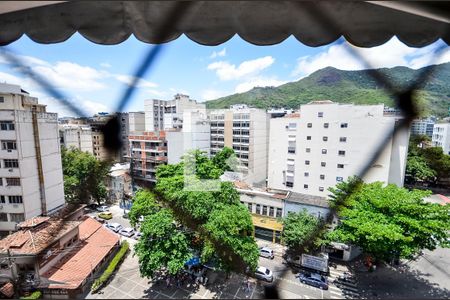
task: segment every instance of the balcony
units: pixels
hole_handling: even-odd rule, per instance
[[[11,177],[20,177],[20,173],[19,168],[0,168],[0,178]],[[4,165],[3,161],[2,164],[3,165]]]
[[[5,195],[21,195],[22,193],[22,186],[9,186],[4,185],[0,186],[0,194]]]
[[[18,151],[16,150],[0,150],[0,158],[3,159],[17,159],[18,157]]]

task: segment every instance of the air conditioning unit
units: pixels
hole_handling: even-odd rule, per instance
[[[0,210],[2,210],[3,209],[3,205],[0,205]]]
[[[13,172],[13,169],[11,168],[7,170],[10,172]]]
[[[7,152],[12,152],[12,149],[7,149]]]
[[[17,204],[13,204],[13,208],[18,208],[19,206]]]

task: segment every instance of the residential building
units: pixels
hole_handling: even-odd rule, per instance
[[[119,248],[120,238],[91,217],[76,220],[57,217],[36,217],[19,224],[18,231],[0,240],[0,255],[1,261],[0,282],[8,282],[14,285],[16,290],[33,290],[38,289],[42,291],[45,298],[52,298],[65,299],[74,298],[89,287],[89,282],[97,275],[112,254]]]
[[[397,126],[400,116],[389,111],[385,114],[383,105],[366,105],[340,104],[329,101],[314,101],[306,105],[302,105],[298,114],[288,115],[282,118],[271,119],[268,167],[268,184],[269,188],[280,190],[288,190],[302,194],[325,197],[329,194],[328,189],[351,176],[360,174],[368,160],[374,156],[380,144],[384,144],[384,149],[363,178],[366,182],[381,181],[385,183],[393,183],[399,186],[403,186],[409,136],[409,130],[399,130],[394,137],[384,143],[385,136]]]
[[[411,134],[414,135],[426,135],[431,138],[432,138],[434,125],[436,120],[434,117],[430,117],[430,118],[414,120],[411,124]]]
[[[175,164],[180,162],[183,155],[191,150],[201,150],[209,154],[210,150],[210,125],[204,110],[193,111],[189,110],[184,112],[183,115],[182,128],[178,129],[174,129],[166,131],[167,146],[168,152],[168,164]]]
[[[130,167],[133,178],[140,183],[146,184],[147,183],[156,183],[156,169],[159,165],[167,163],[167,148],[166,131],[157,131],[155,132],[133,132],[129,134],[130,150],[131,153],[130,158]]]
[[[442,121],[444,122],[439,122],[434,125],[433,133],[432,138],[432,145],[436,147],[440,147],[442,148],[444,153],[450,155],[450,121]]]
[[[56,113],[46,113],[46,106],[38,103],[38,99],[29,95],[26,91],[22,90],[20,86],[0,83],[0,138],[1,142],[0,155],[0,234],[4,235],[16,229],[16,224],[30,218],[41,215],[48,215],[56,211],[65,205],[60,147],[58,126]]]
[[[130,167],[130,163],[122,164],[117,163],[112,166],[109,173],[107,177],[107,183],[108,197],[112,203],[123,201],[126,198],[131,198],[132,194],[131,177],[129,173]]]
[[[121,123],[121,134],[122,146],[119,155],[119,159],[121,163],[127,160],[130,154],[130,147],[128,137],[130,132],[141,132],[145,131],[145,112],[130,112],[128,113],[118,113],[118,117]]]
[[[269,115],[263,110],[254,108],[250,108],[245,105],[234,105],[230,109],[212,110],[208,111],[211,127],[211,147],[210,154],[214,155],[225,147],[232,148],[242,163],[239,170],[235,170],[241,172],[245,175],[244,181],[252,185],[261,185],[265,186],[267,174],[267,160],[269,125]]]
[[[205,104],[197,103],[197,101],[189,98],[189,96],[181,94],[176,94],[173,100],[157,100],[155,99],[145,100],[144,104],[145,116],[145,131],[150,132],[175,128],[181,128],[182,124],[183,112],[187,110],[205,110],[206,108]]]
[[[63,146],[68,149],[73,147],[81,151],[86,152],[93,154],[93,150],[92,131],[90,126],[86,125],[78,125],[64,124],[59,126],[59,130],[60,142],[61,146]]]
[[[275,118],[282,117],[288,114],[290,114],[294,112],[292,109],[278,108],[280,109],[273,108],[272,109],[268,109],[267,112],[270,117],[271,118]]]

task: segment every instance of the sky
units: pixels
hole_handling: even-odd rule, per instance
[[[200,102],[247,91],[257,86],[278,86],[288,82],[296,81],[322,68],[330,66],[345,70],[362,70],[366,66],[348,52],[346,41],[342,38],[330,45],[314,48],[303,45],[292,36],[279,44],[271,46],[256,46],[248,43],[237,36],[218,46],[203,46],[194,42],[183,35],[176,40],[165,44],[158,58],[145,75],[138,81],[135,93],[123,111],[143,111],[145,99],[158,99],[171,100],[176,93],[186,94]],[[119,45],[100,45],[92,43],[77,33],[65,42],[46,45],[36,43],[25,36],[4,48],[15,54],[35,73],[44,78],[88,116],[98,112],[114,112],[124,91],[131,83],[131,78],[141,61],[153,46],[139,41],[133,35]],[[450,52],[447,45],[438,60],[433,59],[435,50],[445,44],[440,40],[424,48],[409,48],[394,37],[386,43],[378,47],[361,49],[351,46],[369,61],[374,68],[384,67],[405,66],[416,69],[431,64],[450,62]],[[18,84],[32,95],[38,97],[40,103],[47,105],[47,111],[59,113],[59,117],[76,115],[54,98],[0,54],[0,82]]]

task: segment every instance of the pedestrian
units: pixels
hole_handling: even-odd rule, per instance
[[[170,285],[170,280],[169,276],[167,276],[166,281],[166,287],[168,288]]]
[[[249,279],[247,279],[247,292],[250,293],[251,289],[251,284]]]

